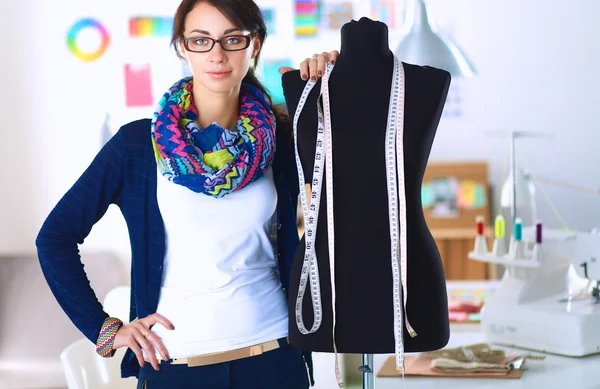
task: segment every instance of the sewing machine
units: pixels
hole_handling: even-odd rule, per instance
[[[566,356],[577,357],[600,353],[600,296],[599,292],[600,278],[600,235],[599,231],[579,232],[545,229],[542,236],[542,224],[529,228],[524,228],[516,222],[509,249],[504,249],[502,233],[497,233],[493,249],[488,251],[483,232],[479,226],[474,250],[469,253],[469,259],[504,265],[506,269],[499,286],[492,297],[483,307],[481,313],[482,330],[487,340],[494,343]],[[586,285],[582,293],[578,293],[574,271]]]

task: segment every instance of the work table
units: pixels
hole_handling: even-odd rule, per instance
[[[536,388],[561,389],[565,388],[582,389],[600,389],[600,354],[581,358],[574,358],[564,357],[531,351],[531,355],[545,355],[546,359],[542,361],[526,361],[526,369],[520,379],[499,379],[404,377],[404,385],[401,378],[375,377],[375,389],[435,389],[440,388],[449,389],[453,388],[470,389],[527,389]],[[459,331],[458,326],[454,326],[448,346],[450,348],[485,342],[483,333],[479,332]],[[374,355],[374,371],[377,373],[389,355]],[[512,353],[524,354],[530,351],[500,346],[494,344],[492,348],[500,348]]]

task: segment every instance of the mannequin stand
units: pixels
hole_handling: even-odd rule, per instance
[[[358,368],[363,374],[363,389],[374,389],[374,382],[373,367],[374,363],[373,354],[363,354],[362,359],[363,357],[363,365]]]

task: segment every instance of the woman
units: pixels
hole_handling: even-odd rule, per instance
[[[153,118],[127,124],[106,144],[87,170],[50,213],[36,240],[41,265],[52,292],[75,325],[95,344],[98,354],[110,358],[118,348],[128,347],[122,366],[123,377],[138,376],[138,388],[308,388],[312,367],[310,355],[288,346],[286,294],[290,269],[298,239],[295,210],[298,191],[289,121],[274,108],[267,92],[254,75],[253,60],[257,63],[267,32],[258,6],[251,0],[183,0],[175,16],[172,43],[179,55],[189,63],[194,78],[180,80],[165,94]],[[132,293],[129,324],[107,316],[90,287],[82,266],[77,248],[111,203],[119,206],[127,223],[132,247]],[[301,64],[302,79],[315,79],[322,74],[327,60],[336,61],[337,51],[314,56]],[[282,67],[281,74],[292,69]]]

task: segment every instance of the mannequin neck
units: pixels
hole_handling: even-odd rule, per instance
[[[358,64],[366,64],[376,62],[389,57],[392,53],[389,48],[389,39],[387,26],[380,22],[376,22],[364,17],[357,21],[351,21],[343,26],[341,32],[341,45],[340,58],[345,57]]]

